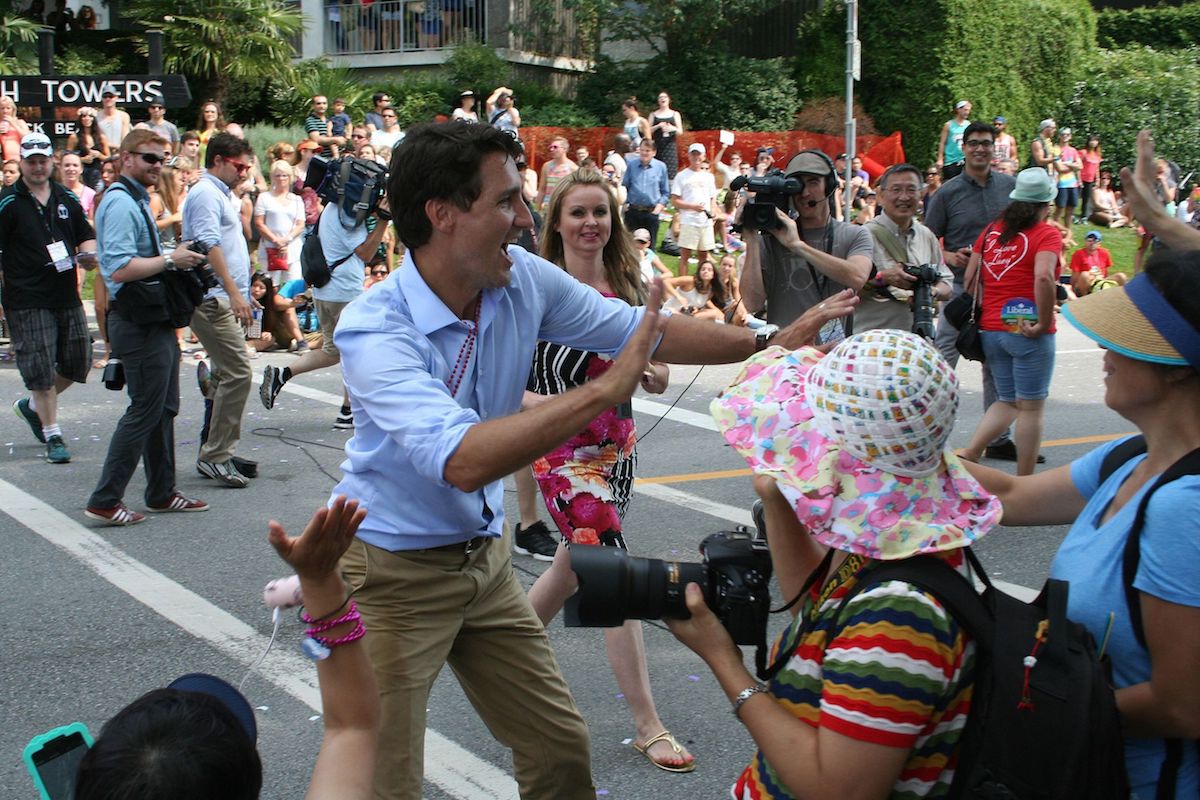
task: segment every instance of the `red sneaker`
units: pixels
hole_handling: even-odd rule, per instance
[[[152,513],[187,512],[201,512],[209,510],[209,505],[205,502],[201,500],[188,498],[176,491],[165,505],[161,506],[147,506],[147,510]]]
[[[145,515],[127,508],[122,502],[110,509],[102,509],[88,506],[85,510],[85,516],[92,519],[98,520],[110,526],[126,526],[140,523],[146,520]]]

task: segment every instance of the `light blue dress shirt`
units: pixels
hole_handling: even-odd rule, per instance
[[[112,281],[113,273],[125,266],[135,257],[153,257],[162,254],[156,228],[151,239],[151,215],[149,203],[150,196],[144,188],[130,180],[125,187],[132,185],[134,193],[121,188],[111,189],[105,192],[95,216],[97,245],[100,272],[110,296],[116,298],[125,283]]]
[[[643,165],[638,155],[627,155],[626,160],[628,166],[621,182],[628,190],[627,199],[628,205],[650,207],[661,204],[665,207],[669,199],[670,189],[666,164],[657,159],[651,159],[648,165]]]
[[[182,239],[201,242],[210,247],[220,245],[229,272],[242,295],[248,297],[250,270],[249,252],[243,233],[240,215],[239,201],[234,198],[228,186],[211,174],[205,173],[188,193],[183,204]],[[207,291],[206,298],[229,298],[221,283]]]
[[[509,286],[483,292],[478,335],[456,397],[447,385],[474,321],[463,321],[430,290],[407,252],[398,271],[343,310],[334,338],[341,355],[343,375],[351,397],[356,432],[346,445],[342,479],[333,492],[359,500],[369,512],[357,535],[367,543],[392,551],[435,547],[461,542],[478,535],[501,536],[503,516],[503,484],[498,479],[477,492],[463,492],[444,480],[445,465],[473,424],[518,412],[538,338],[605,354],[618,353],[637,327],[644,310],[603,296],[554,265],[513,245],[507,251],[514,261]]]

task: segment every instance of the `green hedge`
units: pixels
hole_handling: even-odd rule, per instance
[[[1158,49],[1175,49],[1191,47],[1200,39],[1200,2],[1188,2],[1178,6],[1163,6],[1126,9],[1107,9],[1099,13],[1097,35],[1100,46],[1109,49],[1143,45]]]
[[[1102,51],[1087,80],[1076,85],[1074,95],[1062,116],[1064,123],[1074,126],[1077,144],[1084,142],[1087,135],[1094,133],[1100,136],[1106,164],[1115,167],[1132,165],[1135,157],[1135,136],[1144,126],[1153,129],[1158,153],[1183,165],[1185,172],[1200,167],[1200,141],[1195,134],[1196,121],[1200,118],[1200,47],[1186,50],[1158,51],[1147,48],[1136,48]]]
[[[1059,111],[1070,98],[1075,82],[1083,77],[1095,47],[1095,15],[1087,0],[933,0],[915,5],[910,0],[861,0],[858,23],[862,42],[862,79],[856,86],[856,98],[870,111],[880,131],[902,131],[907,159],[923,165],[933,162],[941,127],[952,115],[954,101],[968,98],[974,106],[973,118],[982,120],[1003,114],[1009,121],[1009,130],[1023,146],[1034,137],[1038,121]],[[800,40],[811,45],[797,61],[797,80],[803,98],[841,97],[844,89],[845,4],[833,1],[801,24]]]

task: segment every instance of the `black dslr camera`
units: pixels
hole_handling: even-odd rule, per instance
[[[904,271],[916,281],[913,291],[913,325],[912,332],[930,341],[934,340],[935,332],[934,321],[936,310],[932,296],[932,287],[940,281],[938,269],[929,263],[919,265],[903,265]]]
[[[210,248],[201,241],[191,241],[187,249],[205,256],[204,260],[195,266],[190,272],[205,291],[219,286],[219,281],[213,269],[209,264],[207,257]]]
[[[565,603],[564,620],[567,627],[616,627],[628,619],[691,618],[685,602],[685,588],[688,583],[697,583],[703,591],[707,606],[716,614],[737,644],[762,646],[765,642],[770,601],[769,586],[772,564],[766,542],[744,531],[726,532],[709,535],[700,543],[701,563],[678,562],[632,557],[625,550],[603,546],[573,546],[570,551],[572,567],[579,580],[579,590]]]
[[[778,209],[785,214],[791,214],[791,197],[801,193],[804,188],[803,182],[793,177],[786,177],[780,168],[769,170],[765,175],[752,177],[740,176],[731,181],[729,188],[733,191],[744,189],[755,194],[753,200],[747,203],[742,211],[741,226],[749,226],[761,233],[765,233],[781,226],[774,210]]]

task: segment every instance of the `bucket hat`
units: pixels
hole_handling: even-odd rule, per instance
[[[1053,201],[1057,195],[1057,187],[1054,181],[1044,168],[1038,167],[1030,167],[1018,173],[1015,186],[1009,196],[1010,200],[1034,203],[1047,203]]]
[[[947,445],[958,404],[958,382],[953,370],[933,346],[914,334],[897,330],[873,330],[847,338],[824,357],[815,347],[793,351],[770,347],[745,362],[735,381],[711,405],[711,413],[727,441],[744,457],[755,473],[771,476],[811,535],[826,546],[876,559],[890,560],[960,548],[980,538],[1000,521],[1001,503],[975,480]]]

